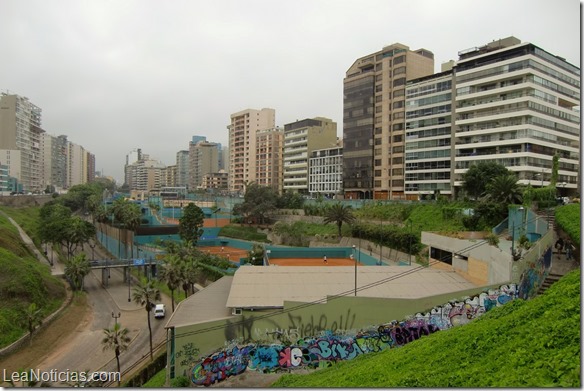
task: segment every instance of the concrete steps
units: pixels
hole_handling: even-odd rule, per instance
[[[542,284],[538,291],[538,295],[542,294],[552,285],[564,276],[559,274],[550,273],[546,278]]]

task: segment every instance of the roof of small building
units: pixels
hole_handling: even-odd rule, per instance
[[[166,328],[183,326],[226,318],[232,316],[231,309],[227,306],[226,302],[231,288],[231,284],[233,280],[233,276],[224,276],[212,284],[190,296],[181,302],[175,309],[165,326]]]
[[[234,275],[226,306],[233,308],[279,308],[284,306],[284,301],[311,302],[326,302],[327,296],[345,295],[353,296],[355,287],[355,268],[342,266],[245,266],[239,268]],[[455,272],[416,266],[358,266],[357,271],[357,296],[377,298],[406,298],[415,299],[471,289],[478,287]]]

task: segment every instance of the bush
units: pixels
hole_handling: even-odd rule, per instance
[[[170,381],[170,387],[173,388],[178,388],[189,387],[190,383],[189,379],[185,376],[178,376]]]

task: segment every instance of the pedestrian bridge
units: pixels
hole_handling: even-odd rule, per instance
[[[99,269],[112,268],[142,266],[161,265],[165,262],[159,260],[147,259],[136,258],[134,259],[114,259],[94,260],[90,261],[90,267],[93,269]]]

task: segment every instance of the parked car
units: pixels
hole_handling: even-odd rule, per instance
[[[164,318],[165,316],[165,305],[163,304],[156,304],[154,311],[154,317],[157,318]]]

